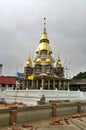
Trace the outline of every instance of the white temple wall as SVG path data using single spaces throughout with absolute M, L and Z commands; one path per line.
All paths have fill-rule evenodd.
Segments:
M 0 98 L 4 98 L 5 101 L 10 103 L 13 102 L 22 102 L 28 105 L 37 105 L 37 101 L 40 101 L 41 98 L 44 94 L 46 102 L 49 102 L 51 100 L 64 100 L 75 101 L 86 100 L 86 92 L 77 91 L 73 91 L 59 90 L 6 90 L 2 92 L 1 91 Z

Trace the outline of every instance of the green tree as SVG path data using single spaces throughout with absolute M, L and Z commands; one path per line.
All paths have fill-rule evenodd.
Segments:
M 79 72 L 75 77 L 74 75 L 73 79 L 81 79 L 86 78 L 86 72 Z

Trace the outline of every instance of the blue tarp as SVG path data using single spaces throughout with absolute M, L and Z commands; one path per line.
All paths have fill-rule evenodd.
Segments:
M 17 72 L 17 77 L 20 78 L 24 77 L 24 73 Z

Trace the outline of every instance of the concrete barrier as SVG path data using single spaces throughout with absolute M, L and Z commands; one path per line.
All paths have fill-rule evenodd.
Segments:
M 10 121 L 10 109 L 3 109 L 1 110 L 0 108 L 0 126 L 2 126 L 9 125 Z
M 64 116 L 73 115 L 79 113 L 86 113 L 86 102 L 70 102 L 66 103 L 62 102 L 63 103 L 57 103 L 53 102 L 48 104 L 38 106 L 22 107 L 24 108 L 11 107 L 8 109 L 0 109 L 0 126 L 3 126 L 16 123 L 21 123 L 30 122 L 36 120 L 44 119 L 54 117 L 60 117 Z
M 52 109 L 51 105 L 45 105 L 41 106 L 37 106 L 33 107 L 21 108 L 23 109 L 19 108 L 18 110 L 17 121 L 19 123 L 27 122 L 31 121 L 36 120 L 44 119 L 52 117 Z M 22 117 L 24 118 L 21 118 Z

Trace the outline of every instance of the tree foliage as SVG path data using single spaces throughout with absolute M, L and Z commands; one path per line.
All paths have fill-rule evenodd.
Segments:
M 74 75 L 73 79 L 81 79 L 86 78 L 86 72 L 82 72 L 78 73 L 75 77 Z

